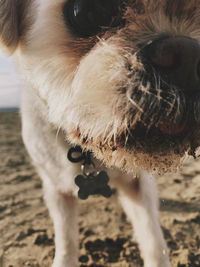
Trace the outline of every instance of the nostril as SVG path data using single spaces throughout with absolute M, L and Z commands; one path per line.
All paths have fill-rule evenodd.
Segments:
M 149 62 L 156 68 L 160 69 L 173 70 L 178 67 L 181 63 L 181 52 L 178 46 L 172 42 L 170 42 L 171 38 L 163 38 L 165 39 L 155 41 L 150 45 L 144 49 L 144 55 Z
M 162 78 L 164 80 L 168 83 L 177 87 L 185 92 L 189 93 L 196 92 L 200 90 L 200 43 L 196 40 L 188 37 L 182 36 L 176 36 L 172 37 L 167 37 L 153 41 L 153 42 L 143 49 L 142 55 L 146 63 L 151 65 Z
M 177 65 L 178 57 L 178 56 L 179 55 L 170 53 L 167 51 L 161 50 L 163 51 L 157 51 L 151 59 L 151 63 L 152 62 L 154 66 L 162 68 L 175 68 L 173 67 Z
M 160 54 L 158 55 L 154 58 L 151 61 L 154 66 L 158 68 L 158 66 L 161 70 L 165 70 L 164 69 L 173 71 L 173 70 L 178 68 L 180 65 L 181 59 L 180 61 L 180 56 L 176 51 L 172 52 L 162 50 L 164 51 L 158 53 Z

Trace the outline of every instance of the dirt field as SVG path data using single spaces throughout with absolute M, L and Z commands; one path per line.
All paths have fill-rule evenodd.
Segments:
M 51 266 L 54 253 L 53 231 L 52 224 L 43 200 L 40 180 L 34 169 L 31 165 L 20 136 L 20 122 L 18 113 L 11 112 L 9 113 L 0 113 L 0 267 L 20 267 L 24 266 L 37 267 L 42 267 Z M 185 164 L 180 173 L 170 177 L 162 177 L 158 180 L 160 192 L 160 200 L 161 206 L 160 218 L 165 237 L 167 241 L 173 266 L 184 267 L 191 267 L 200 266 L 200 160 L 190 160 Z M 143 266 L 142 260 L 139 256 L 138 248 L 132 237 L 131 227 L 117 200 L 116 193 L 110 200 L 106 200 L 100 197 L 91 198 L 86 201 L 79 201 L 79 211 L 80 215 L 79 219 L 80 239 L 80 266 L 84 267 L 88 266 L 93 267 L 127 267 L 132 266 L 136 267 Z

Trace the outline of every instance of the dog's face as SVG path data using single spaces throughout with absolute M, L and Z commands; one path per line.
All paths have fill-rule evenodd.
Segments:
M 48 117 L 49 121 L 66 132 L 68 140 L 85 148 L 93 151 L 97 158 L 101 159 L 108 165 L 114 165 L 122 169 L 129 171 L 137 167 L 161 172 L 177 166 L 186 152 L 194 152 L 200 143 L 200 9 L 198 0 L 177 0 L 173 1 L 163 0 L 64 0 L 23 0 L 19 1 L 7 0 L 0 3 L 0 13 L 5 15 L 0 22 L 0 35 L 3 46 L 12 53 L 17 47 L 16 56 L 20 67 L 25 77 L 48 108 Z M 11 31 L 16 34 L 10 36 Z

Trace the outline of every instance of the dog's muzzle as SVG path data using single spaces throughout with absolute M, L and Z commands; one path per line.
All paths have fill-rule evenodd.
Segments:
M 148 45 L 141 46 L 138 55 L 138 61 L 142 62 L 144 69 L 138 75 L 142 85 L 136 86 L 132 89 L 132 93 L 131 97 L 134 102 L 139 104 L 142 108 L 141 118 L 133 128 L 130 127 L 131 134 L 129 135 L 128 142 L 129 146 L 137 146 L 134 141 L 139 139 L 140 143 L 144 143 L 143 147 L 152 147 L 148 144 L 151 142 L 155 149 L 156 144 L 166 143 L 166 151 L 168 146 L 176 146 L 181 143 L 188 141 L 190 144 L 198 139 L 200 124 L 200 44 L 197 40 L 183 36 L 162 36 L 161 38 L 154 40 Z M 141 91 L 141 87 L 146 88 L 146 93 L 143 88 Z M 135 80 L 135 73 L 133 75 Z M 153 141 L 155 138 L 157 141 Z
M 199 109 L 198 105 L 200 96 L 200 45 L 198 41 L 194 39 L 182 36 L 178 36 L 176 37 L 165 37 L 157 40 L 145 48 L 143 52 L 147 60 L 159 75 L 164 82 L 177 88 L 177 93 L 182 94 L 182 102 L 180 101 L 179 105 L 183 105 L 182 109 L 184 112 L 178 116 L 183 118 L 182 119 L 178 118 L 172 125 L 167 120 L 160 124 L 160 129 L 167 134 L 171 134 L 175 135 L 179 134 L 186 129 L 189 125 L 194 124 L 194 128 L 199 119 Z

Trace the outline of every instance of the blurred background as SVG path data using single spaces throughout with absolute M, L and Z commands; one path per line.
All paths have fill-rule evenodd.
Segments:
M 20 84 L 19 77 L 16 71 L 13 63 L 11 58 L 7 58 L 0 56 L 0 109 L 14 108 L 19 107 L 20 97 Z

